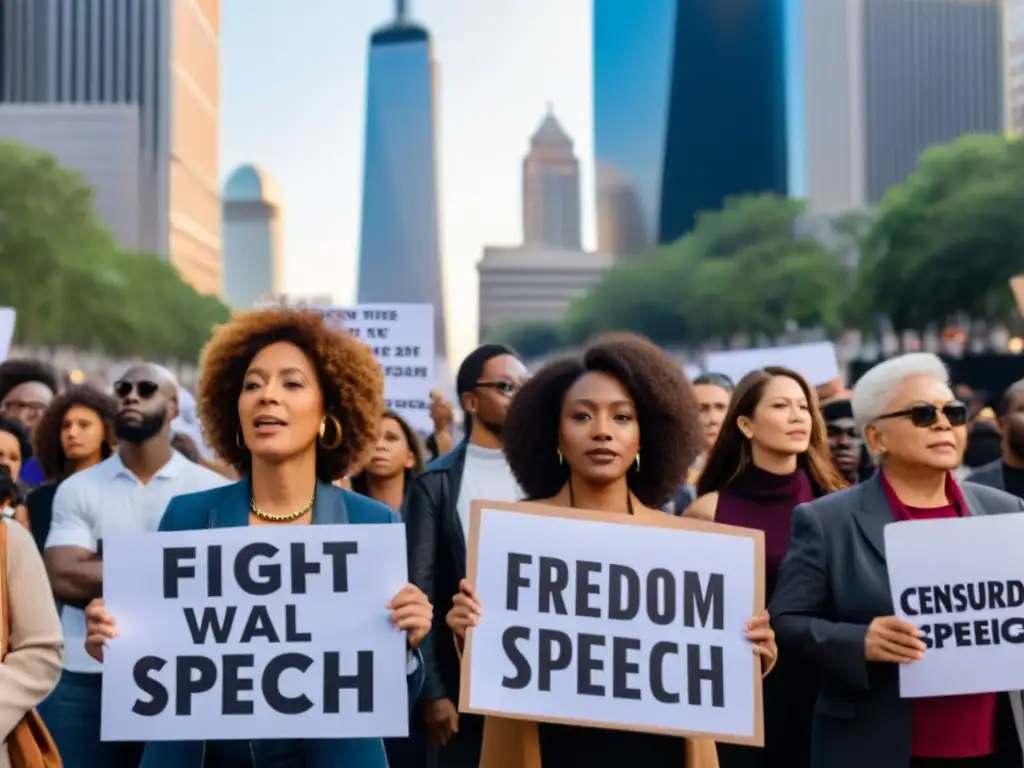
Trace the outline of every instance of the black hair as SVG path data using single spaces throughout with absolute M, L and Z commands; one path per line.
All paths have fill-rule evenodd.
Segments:
M 18 440 L 20 447 L 22 463 L 27 462 L 32 457 L 33 453 L 28 431 L 24 424 L 19 420 L 4 415 L 0 415 L 0 432 L 5 432 L 11 434 Z
M 0 504 L 12 505 L 17 505 L 21 503 L 21 489 L 18 484 L 14 479 L 9 468 L 5 465 L 0 465 Z
M 39 360 L 25 359 L 14 359 L 0 363 L 0 400 L 4 399 L 14 388 L 24 383 L 37 382 L 47 387 L 56 395 L 60 390 L 60 377 L 56 368 L 48 363 Z
M 846 399 L 841 399 L 828 402 L 821 407 L 822 414 L 826 422 L 830 422 L 842 419 L 854 419 L 853 414 L 851 401 Z
M 518 354 L 508 346 L 500 344 L 486 344 L 477 348 L 465 358 L 459 368 L 456 378 L 456 394 L 464 413 L 464 431 L 467 436 L 470 434 L 472 425 L 471 415 L 467 412 L 462 404 L 462 395 L 475 389 L 487 363 L 494 358 L 507 355 L 520 359 Z
M 558 443 L 562 408 L 566 394 L 575 382 L 589 372 L 605 373 L 620 382 L 629 393 L 636 409 L 643 459 L 642 469 L 631 468 L 626 475 L 629 488 L 644 505 L 656 508 L 665 503 L 676 488 L 699 452 L 700 438 L 696 400 L 691 386 L 678 363 L 647 339 L 631 334 L 611 334 L 597 339 L 582 354 L 548 363 L 537 372 L 513 399 L 505 426 L 503 447 L 509 466 L 529 500 L 553 497 L 569 479 L 569 468 L 558 459 Z
M 404 489 L 407 491 L 413 479 L 423 472 L 426 462 L 425 455 L 426 451 L 423 440 L 404 417 L 392 410 L 387 410 L 380 419 L 392 419 L 399 425 L 410 451 L 413 455 L 414 461 L 413 467 L 404 470 Z M 364 467 L 350 479 L 352 491 L 369 497 L 368 482 Z

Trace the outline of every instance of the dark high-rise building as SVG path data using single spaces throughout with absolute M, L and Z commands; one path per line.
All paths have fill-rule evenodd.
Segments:
M 439 216 L 439 186 L 436 152 L 436 69 L 427 30 L 409 20 L 405 0 L 397 0 L 395 21 L 372 34 L 369 51 L 362 217 L 357 300 L 361 303 L 432 303 L 435 315 L 435 353 L 440 362 L 446 359 L 445 306 L 441 275 Z
M 787 193 L 786 28 L 787 0 L 594 0 L 594 99 L 599 249 L 619 255 L 635 255 L 654 244 L 669 242 L 688 232 L 698 212 L 720 208 L 724 197 L 747 193 Z

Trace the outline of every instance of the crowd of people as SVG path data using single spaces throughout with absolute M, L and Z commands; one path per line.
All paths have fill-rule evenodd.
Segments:
M 434 434 L 421 436 L 397 413 L 385 410 L 381 370 L 370 349 L 309 311 L 275 308 L 240 314 L 218 329 L 204 352 L 195 400 L 202 436 L 182 426 L 185 393 L 167 370 L 153 364 L 132 365 L 107 391 L 71 383 L 43 361 L 0 363 L 0 506 L 4 513 L 2 656 L 0 664 L 0 768 L 37 768 L 49 754 L 69 768 L 567 768 L 593 763 L 658 768 L 1024 768 L 1024 723 L 1014 715 L 1012 693 L 901 699 L 897 667 L 920 659 L 925 650 L 916 627 L 893 616 L 882 530 L 891 522 L 1024 512 L 1024 379 L 1007 390 L 990 416 L 954 394 L 941 359 L 913 353 L 879 363 L 847 390 L 820 395 L 798 372 L 777 366 L 751 372 L 737 382 L 713 373 L 688 381 L 678 363 L 653 344 L 629 333 L 608 336 L 531 374 L 512 348 L 482 345 L 463 361 L 456 376 L 456 406 L 435 395 L 431 404 Z M 466 575 L 471 502 L 521 500 L 639 517 L 673 515 L 763 531 L 768 609 L 741 628 L 764 672 L 765 745 L 758 748 L 656 734 L 476 716 L 459 711 L 463 640 L 485 611 Z M 101 741 L 102 658 L 119 625 L 102 602 L 103 540 L 128 533 L 310 524 L 386 524 L 405 523 L 409 581 L 388 604 L 391 620 L 408 638 L 409 736 L 401 739 L 342 739 L 132 743 Z M 998 452 L 968 474 L 963 467 L 969 436 L 996 432 Z M 30 727 L 44 758 L 26 757 L 23 742 Z

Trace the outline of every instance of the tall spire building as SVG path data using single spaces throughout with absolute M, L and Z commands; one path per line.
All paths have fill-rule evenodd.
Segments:
M 410 20 L 407 0 L 396 0 L 394 21 L 372 33 L 369 47 L 362 216 L 357 299 L 361 303 L 428 303 L 434 305 L 435 352 L 439 362 L 438 375 L 447 370 L 445 306 L 442 284 L 439 213 L 439 184 L 437 162 L 436 67 L 428 30 Z
M 523 216 L 524 244 L 529 245 L 540 245 L 568 250 L 579 250 L 581 227 L 579 163 L 574 152 L 572 139 L 565 132 L 549 104 L 547 114 L 532 138 L 530 150 L 523 163 Z

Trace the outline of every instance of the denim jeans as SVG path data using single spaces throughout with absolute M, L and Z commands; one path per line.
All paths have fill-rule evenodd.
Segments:
M 138 768 L 144 743 L 113 742 L 101 743 L 100 738 L 102 675 L 77 673 L 65 671 L 53 692 L 37 709 L 54 740 L 65 768 Z

